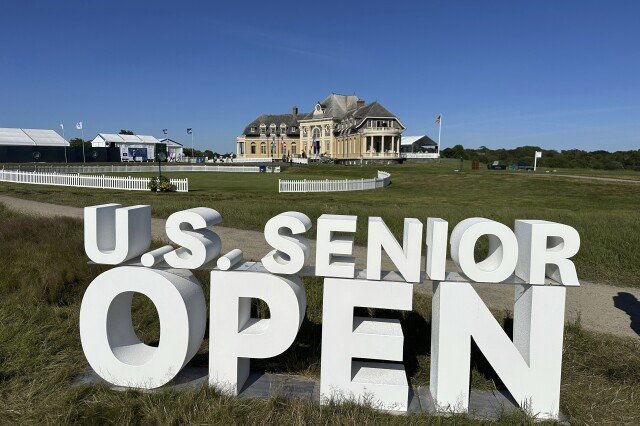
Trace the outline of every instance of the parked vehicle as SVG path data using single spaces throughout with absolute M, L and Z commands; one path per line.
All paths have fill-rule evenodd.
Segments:
M 491 170 L 506 170 L 507 166 L 507 165 L 502 164 L 498 161 L 494 161 L 494 162 L 487 164 L 487 168 Z

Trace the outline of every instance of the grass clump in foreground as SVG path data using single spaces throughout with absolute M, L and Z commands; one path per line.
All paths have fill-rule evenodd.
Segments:
M 146 393 L 137 391 L 117 392 L 102 386 L 73 386 L 73 379 L 88 368 L 80 344 L 78 326 L 79 306 L 85 288 L 105 267 L 87 264 L 84 257 L 81 222 L 75 220 L 33 218 L 11 213 L 0 206 L 0 252 L 5 254 L 0 260 L 0 380 L 0 417 L 3 423 L 146 423 L 297 424 L 425 424 L 479 424 L 467 416 L 438 417 L 421 414 L 399 416 L 348 403 L 321 407 L 306 400 L 291 400 L 276 396 L 268 400 L 244 399 L 224 396 L 206 387 L 185 392 L 165 391 Z M 561 408 L 574 424 L 639 424 L 640 408 L 637 397 L 640 386 L 640 344 L 635 340 L 588 332 L 573 324 L 566 327 Z M 309 279 L 305 281 L 307 289 L 307 315 L 294 345 L 278 358 L 252 361 L 252 369 L 261 371 L 299 374 L 318 378 L 319 373 L 322 299 L 322 283 L 320 279 Z M 429 361 L 430 299 L 424 295 L 414 294 L 414 311 L 406 313 L 363 309 L 357 315 L 394 316 L 401 319 L 405 336 L 405 367 L 413 385 L 428 384 Z M 133 315 L 137 332 L 146 343 L 158 339 L 158 323 L 155 310 L 147 299 L 135 297 Z M 479 353 L 473 353 L 472 387 L 488 389 L 501 386 L 500 382 Z M 500 418 L 495 424 L 532 423 L 531 419 L 522 414 Z M 192 364 L 206 365 L 208 345 L 206 340 Z M 198 278 L 208 294 L 208 276 L 198 272 Z M 498 315 L 509 328 L 509 315 Z

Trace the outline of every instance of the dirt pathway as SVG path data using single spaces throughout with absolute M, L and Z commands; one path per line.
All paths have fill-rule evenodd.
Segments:
M 640 289 L 583 282 L 579 288 L 569 288 L 567 298 L 566 321 L 574 321 L 579 314 L 583 326 L 587 329 L 640 339 Z M 246 260 L 258 260 L 271 250 L 260 232 L 215 226 L 215 230 L 222 239 L 224 252 L 237 248 L 243 249 Z M 0 195 L 0 202 L 14 210 L 33 215 L 70 217 L 83 219 L 83 209 L 79 208 L 32 201 Z M 513 311 L 514 295 L 513 285 L 485 285 L 479 284 L 474 286 L 487 305 L 493 309 Z M 167 241 L 164 229 L 165 219 L 153 218 L 152 223 L 152 235 L 155 240 Z M 366 260 L 366 247 L 356 246 L 354 251 L 358 268 L 363 268 Z M 414 286 L 416 292 L 430 294 L 432 285 L 428 282 Z M 387 269 L 393 269 L 388 259 L 384 259 L 383 266 Z M 457 271 L 456 267 L 450 260 L 446 270 Z M 313 248 L 315 254 L 315 241 L 311 241 Z
M 537 174 L 531 174 L 521 173 L 516 175 L 527 176 L 535 176 L 558 177 L 574 179 L 581 179 L 601 181 L 607 182 L 618 183 L 625 183 L 640 184 L 640 179 L 636 180 L 632 179 L 617 178 L 607 177 L 587 176 L 583 175 L 572 175 L 549 173 L 542 173 L 538 172 Z

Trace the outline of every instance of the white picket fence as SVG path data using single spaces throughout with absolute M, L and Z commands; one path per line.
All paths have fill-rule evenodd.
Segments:
M 130 165 L 85 166 L 32 166 L 23 167 L 28 171 L 32 171 L 50 173 L 134 173 L 141 172 L 154 173 L 158 171 L 158 166 Z M 248 173 L 257 173 L 261 170 L 259 166 L 243 166 L 181 165 L 162 166 L 162 171 L 167 173 L 174 172 L 225 172 Z M 280 167 L 267 166 L 266 171 L 269 172 L 280 173 Z
M 18 171 L 6 170 L 0 170 L 0 181 L 7 182 L 48 185 L 95 188 L 123 190 L 144 191 L 149 191 L 149 183 L 151 178 L 141 177 L 133 177 L 129 176 L 125 177 L 113 176 L 50 173 Z M 182 179 L 170 179 L 170 183 L 175 186 L 178 192 L 188 192 L 188 178 Z
M 279 192 L 329 192 L 352 191 L 367 190 L 385 187 L 390 184 L 390 174 L 383 171 L 378 171 L 377 177 L 370 179 L 355 179 L 333 180 L 328 179 L 324 180 L 279 180 Z

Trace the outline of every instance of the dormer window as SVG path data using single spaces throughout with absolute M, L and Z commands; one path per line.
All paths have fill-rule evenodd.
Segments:
M 251 133 L 255 133 L 256 131 L 256 127 L 251 127 L 250 130 Z
M 296 132 L 298 130 L 296 126 L 291 126 L 290 128 L 290 132 Z
M 315 107 L 314 110 L 313 115 L 315 116 L 322 115 L 323 111 L 322 105 L 318 102 Z
M 261 124 L 260 127 L 260 132 L 261 134 L 265 134 L 266 132 L 266 126 L 265 124 Z

